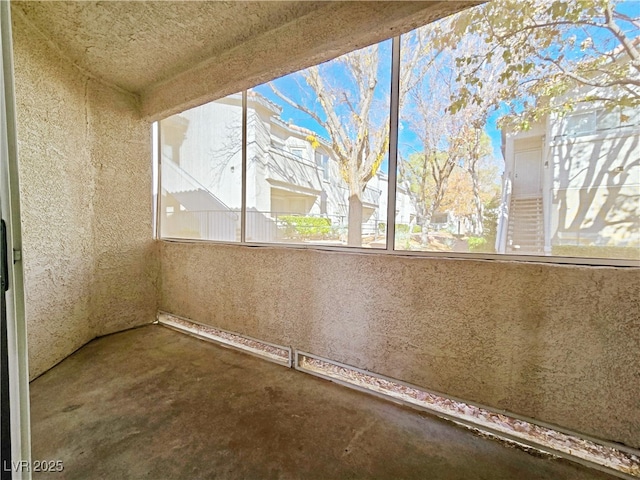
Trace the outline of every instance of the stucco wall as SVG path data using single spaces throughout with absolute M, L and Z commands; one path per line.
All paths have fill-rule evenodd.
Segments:
M 453 395 L 640 448 L 640 293 L 638 269 L 575 267 L 438 259 L 164 242 L 160 245 L 162 266 L 160 309 L 222 328 L 293 347 Z M 31 376 L 36 376 L 95 336 L 151 321 L 157 306 L 155 290 L 157 259 L 151 236 L 149 127 L 137 119 L 136 97 L 113 91 L 82 74 L 16 14 L 14 27 L 25 273 Z M 350 22 L 343 17 L 335 27 L 347 32 L 346 39 L 324 29 L 319 33 L 333 39 L 311 49 L 303 37 L 290 36 L 288 44 L 301 43 L 295 54 L 284 48 L 275 31 L 237 51 L 229 51 L 196 68 L 143 90 L 143 113 L 153 119 L 274 77 L 273 64 L 279 64 L 280 75 L 362 44 L 345 26 Z M 349 14 L 359 16 L 357 6 Z M 380 39 L 389 35 L 380 29 Z
M 157 264 L 151 232 L 151 212 L 150 131 L 148 125 L 137 119 L 135 97 L 117 93 L 86 77 L 48 46 L 47 40 L 18 15 L 13 15 L 14 53 L 19 152 L 27 323 L 30 370 L 32 379 L 96 336 L 153 320 L 155 306 L 155 268 Z
M 93 112 L 90 125 L 93 133 L 91 155 L 95 170 L 94 209 L 95 282 L 92 299 L 94 330 L 96 337 L 153 321 L 157 311 L 156 284 L 158 264 L 157 246 L 152 237 L 152 218 L 151 125 L 141 120 L 130 98 L 104 87 L 89 90 L 88 101 Z
M 640 270 L 629 268 L 587 267 L 375 255 L 280 248 L 264 248 L 161 242 L 161 309 L 207 324 L 306 351 L 452 395 L 602 438 L 640 448 Z

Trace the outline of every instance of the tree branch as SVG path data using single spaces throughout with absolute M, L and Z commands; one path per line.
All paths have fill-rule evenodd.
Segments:
M 619 26 L 615 22 L 613 18 L 613 13 L 610 5 L 607 1 L 604 13 L 606 25 L 611 32 L 618 40 L 626 52 L 632 60 L 632 65 L 640 72 L 640 53 L 631 40 L 627 37 Z

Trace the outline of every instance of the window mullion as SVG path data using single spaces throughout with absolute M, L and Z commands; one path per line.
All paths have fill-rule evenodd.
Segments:
M 246 243 L 247 199 L 247 90 L 243 90 L 242 93 L 242 170 L 242 183 L 241 187 L 242 191 L 241 206 L 241 237 L 240 239 L 241 243 Z
M 389 148 L 388 185 L 386 240 L 386 247 L 387 251 L 393 251 L 395 248 L 395 223 L 396 201 L 397 173 L 398 126 L 399 118 L 399 100 L 400 58 L 400 36 L 395 36 L 392 41 L 392 70 L 390 100 L 390 115 Z
M 162 194 L 162 149 L 161 126 L 161 122 L 158 121 L 153 124 L 152 128 L 155 134 L 157 158 L 155 159 L 156 165 L 154 166 L 157 175 L 156 182 L 155 212 L 155 221 L 154 238 L 159 239 L 162 237 L 161 222 L 162 202 L 161 204 Z

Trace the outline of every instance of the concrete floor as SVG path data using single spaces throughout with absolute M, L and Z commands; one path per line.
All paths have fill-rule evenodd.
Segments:
M 78 479 L 190 479 L 200 478 L 293 479 L 339 479 L 362 478 L 391 479 L 608 479 L 615 478 L 567 461 L 538 457 L 478 436 L 449 422 L 232 350 L 224 349 L 155 324 L 95 340 L 31 383 L 33 460 L 63 460 L 64 472 L 35 478 Z

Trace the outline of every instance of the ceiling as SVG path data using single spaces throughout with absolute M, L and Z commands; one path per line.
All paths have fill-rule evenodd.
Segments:
M 130 92 L 138 92 L 189 67 L 265 32 L 281 26 L 320 8 L 323 2 L 258 1 L 254 2 L 185 1 L 18 1 L 13 3 L 35 27 L 58 46 L 70 60 L 99 78 Z
M 12 0 L 12 13 L 29 23 L 38 35 L 63 57 L 78 67 L 83 73 L 108 85 L 132 94 L 138 99 L 141 115 L 148 119 L 157 119 L 255 85 L 405 32 L 480 2 L 474 1 L 237 1 L 152 0 L 136 1 L 56 1 Z

